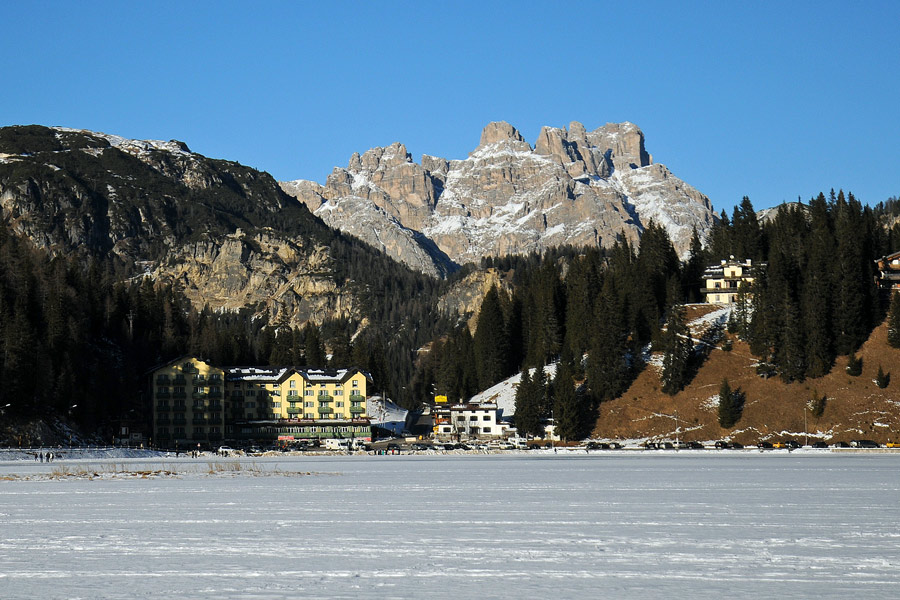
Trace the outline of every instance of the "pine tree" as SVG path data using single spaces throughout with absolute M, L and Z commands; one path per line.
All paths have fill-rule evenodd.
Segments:
M 887 339 L 890 346 L 896 348 L 900 348 L 900 293 L 894 292 L 891 298 L 890 307 L 888 317 L 888 330 Z
M 662 348 L 663 352 L 662 391 L 673 396 L 687 384 L 693 345 L 687 325 L 684 307 L 680 305 L 675 305 L 670 309 L 665 330 L 662 335 Z
M 487 293 L 482 303 L 477 322 L 477 327 L 473 338 L 479 389 L 486 389 L 501 380 L 507 375 L 507 365 L 509 349 L 506 326 L 504 320 L 498 292 L 494 285 Z
M 616 398 L 626 389 L 629 378 L 629 370 L 626 362 L 627 336 L 625 313 L 612 282 L 612 278 L 607 278 L 597 299 L 593 322 L 595 323 L 594 332 L 587 361 L 587 377 L 593 400 L 598 403 Z
M 522 370 L 520 381 L 516 391 L 515 402 L 515 425 L 520 436 L 535 435 L 540 435 L 542 431 L 541 420 L 539 413 L 537 388 L 529 373 L 530 369 Z
M 878 387 L 883 389 L 889 386 L 890 380 L 890 373 L 885 373 L 881 365 L 879 365 L 878 372 L 875 379 L 875 382 Z
M 727 378 L 724 378 L 720 386 L 719 395 L 718 418 L 719 423 L 722 428 L 732 428 L 739 420 L 742 413 L 742 405 L 740 392 L 736 392 L 731 388 Z
M 851 353 L 848 359 L 848 363 L 846 369 L 847 374 L 854 377 L 862 375 L 862 359 L 858 357 L 855 353 Z
M 554 406 L 553 413 L 555 421 L 555 433 L 565 441 L 580 439 L 584 436 L 588 415 L 583 395 L 575 387 L 573 379 L 571 365 L 560 363 L 553 383 L 554 397 Z

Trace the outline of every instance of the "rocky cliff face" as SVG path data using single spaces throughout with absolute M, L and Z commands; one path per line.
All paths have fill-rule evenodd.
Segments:
M 512 125 L 495 121 L 484 128 L 478 147 L 464 160 L 450 160 L 424 155 L 420 164 L 414 163 L 402 143 L 370 150 L 363 155 L 353 154 L 347 168 L 335 168 L 323 186 L 309 181 L 283 182 L 282 189 L 300 200 L 327 223 L 372 244 L 414 268 L 438 276 L 460 264 L 478 261 L 482 256 L 526 253 L 563 245 L 590 245 L 611 246 L 618 239 L 638 244 L 643 227 L 652 219 L 665 227 L 680 254 L 686 254 L 694 226 L 704 239 L 715 218 L 709 199 L 653 160 L 645 150 L 643 133 L 632 123 L 608 124 L 589 133 L 581 123 L 573 122 L 566 128 L 543 127 L 533 148 Z
M 358 298 L 337 272 L 330 256 L 330 242 L 335 235 L 298 202 L 283 192 L 269 175 L 232 162 L 215 160 L 191 152 L 184 143 L 131 140 L 87 131 L 32 126 L 0 128 L 0 217 L 10 223 L 12 230 L 52 254 L 76 254 L 112 262 L 127 275 L 151 276 L 156 281 L 174 283 L 199 309 L 206 305 L 215 310 L 236 310 L 250 306 L 257 314 L 299 325 L 309 320 L 319 323 L 325 319 L 358 316 Z

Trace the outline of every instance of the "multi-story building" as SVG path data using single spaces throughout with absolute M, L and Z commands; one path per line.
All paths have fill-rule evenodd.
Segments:
M 722 260 L 720 264 L 707 267 L 704 272 L 702 277 L 705 282 L 705 286 L 703 290 L 707 303 L 716 304 L 734 304 L 737 300 L 738 294 L 741 288 L 754 282 L 756 270 L 765 266 L 765 263 L 753 265 L 751 259 L 744 261 L 735 260 L 733 256 L 728 260 Z
M 895 252 L 875 260 L 878 272 L 876 276 L 876 281 L 879 287 L 884 290 L 890 290 L 892 293 L 900 290 L 900 252 Z
M 498 421 L 498 408 L 496 403 L 472 404 L 458 404 L 452 405 L 436 403 L 432 410 L 432 414 L 434 422 L 434 435 L 436 439 L 452 440 L 475 439 L 494 439 L 503 437 L 507 432 L 507 425 Z
M 223 440 L 283 441 L 338 437 L 371 439 L 371 425 L 366 406 L 366 392 L 372 377 L 358 368 L 322 369 L 290 367 L 217 367 L 198 359 L 183 356 L 152 371 L 153 432 L 156 445 L 171 447 L 215 444 Z

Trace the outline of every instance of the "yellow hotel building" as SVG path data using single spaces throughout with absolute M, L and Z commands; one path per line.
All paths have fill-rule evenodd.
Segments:
M 182 448 L 214 446 L 224 441 L 284 441 L 332 438 L 352 438 L 371 439 L 371 424 L 366 405 L 367 388 L 372 379 L 366 372 L 356 368 L 326 369 L 295 367 L 219 367 L 194 357 L 182 357 L 154 369 L 151 374 L 151 395 L 153 422 L 152 442 L 159 447 Z

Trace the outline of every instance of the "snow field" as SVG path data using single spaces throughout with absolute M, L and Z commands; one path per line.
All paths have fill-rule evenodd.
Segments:
M 0 468 L 0 598 L 36 598 L 485 598 L 580 597 L 623 598 L 776 596 L 785 598 L 838 597 L 893 598 L 900 582 L 899 456 L 891 455 L 740 453 L 620 453 L 586 455 L 270 457 L 242 459 L 67 461 L 72 470 L 128 473 L 166 467 L 176 475 L 142 479 L 111 476 L 88 479 L 50 477 L 62 463 L 3 462 Z M 241 469 L 214 466 L 240 463 Z

